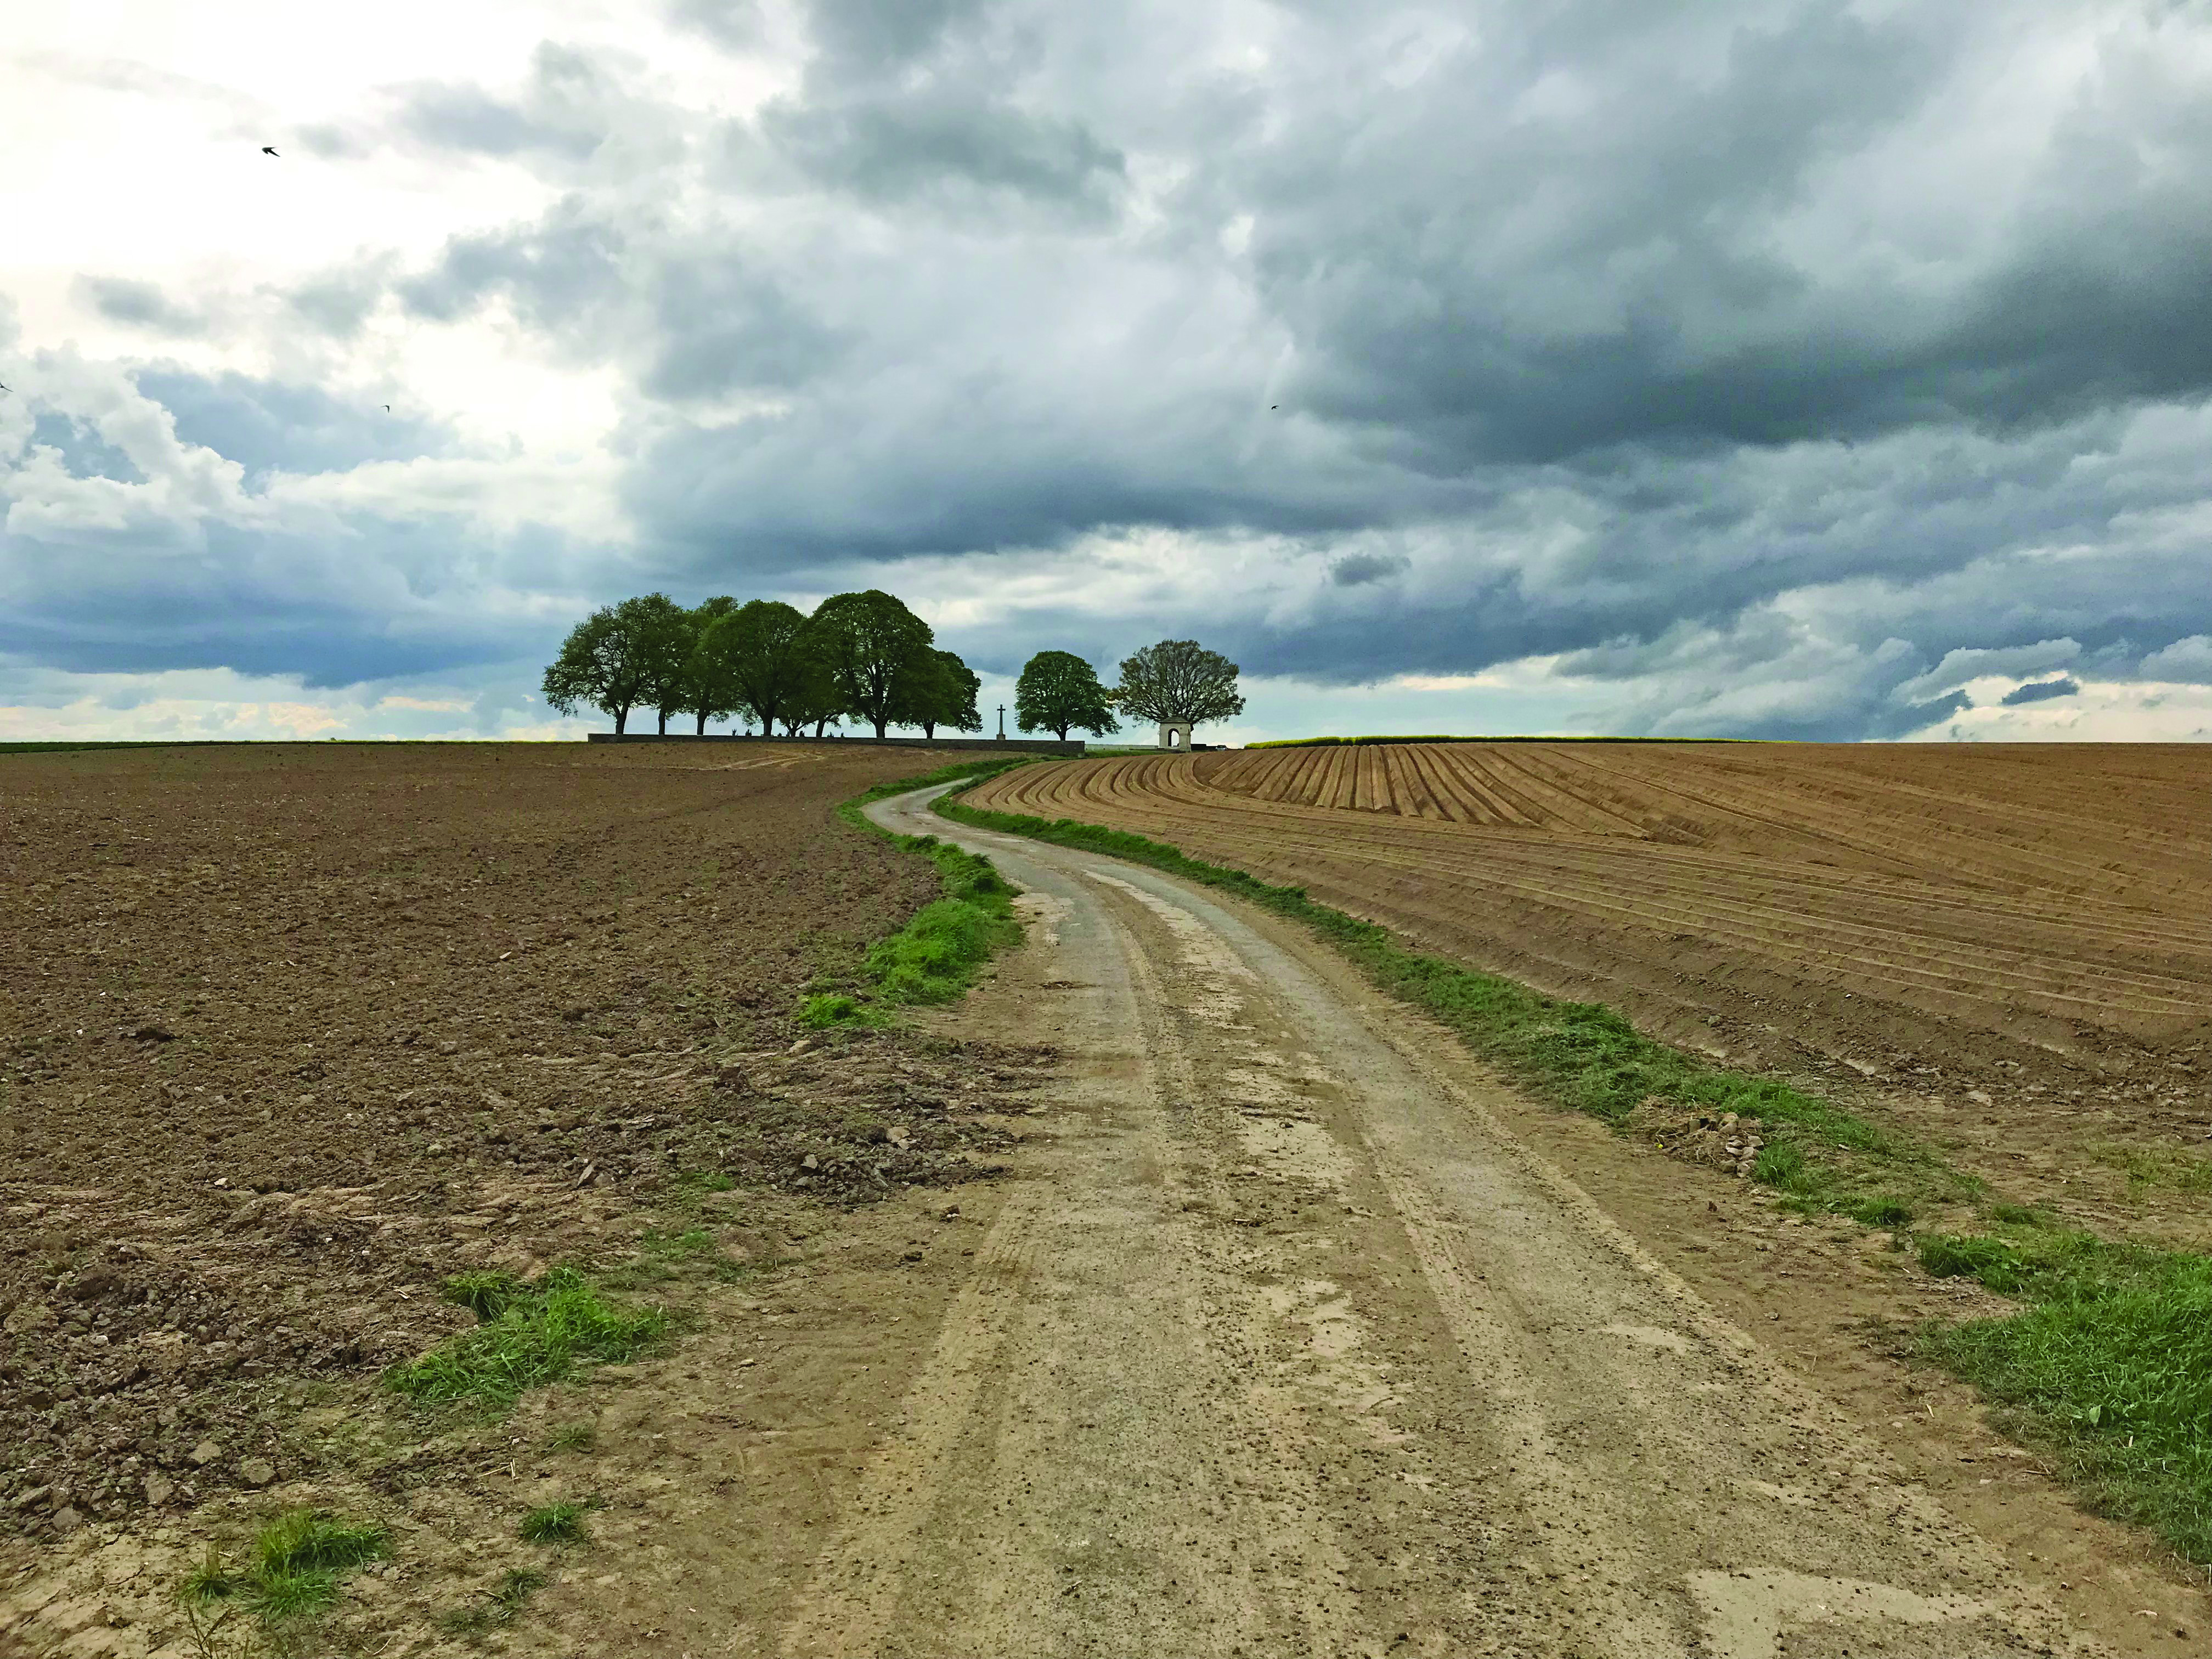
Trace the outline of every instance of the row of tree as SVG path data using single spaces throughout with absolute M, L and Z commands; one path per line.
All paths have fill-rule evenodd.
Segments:
M 565 714 L 585 704 L 606 711 L 622 733 L 633 708 L 653 708 L 663 734 L 672 716 L 691 715 L 702 734 L 710 720 L 738 718 L 771 735 L 781 726 L 786 735 L 822 734 L 828 726 L 848 717 L 868 720 L 879 738 L 892 725 L 975 732 L 983 725 L 975 704 L 981 682 L 956 654 L 935 648 L 932 629 L 891 594 L 871 590 L 831 596 L 809 615 L 781 601 L 717 597 L 690 609 L 656 592 L 597 610 L 573 629 L 542 682 L 545 702 Z
M 830 596 L 810 615 L 781 601 L 716 597 L 690 609 L 656 592 L 601 608 L 574 628 L 542 681 L 546 702 L 565 714 L 586 704 L 606 711 L 622 733 L 634 708 L 653 708 L 663 735 L 672 717 L 692 716 L 701 734 L 709 721 L 736 718 L 767 734 L 823 736 L 828 726 L 850 718 L 868 723 L 879 738 L 890 726 L 980 732 L 979 679 L 954 653 L 937 648 L 931 627 L 890 592 L 868 590 Z M 1106 734 L 1121 729 L 1116 710 L 1146 720 L 1206 723 L 1242 713 L 1237 665 L 1190 641 L 1149 646 L 1122 662 L 1121 684 L 1109 690 L 1086 660 L 1067 651 L 1041 651 L 1024 667 L 1016 689 L 1016 714 L 1020 730 Z

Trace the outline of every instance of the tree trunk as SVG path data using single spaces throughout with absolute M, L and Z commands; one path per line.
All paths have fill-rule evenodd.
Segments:
M 1068 727 L 1064 726 L 1057 728 L 1058 739 L 1062 742 L 1066 742 Z
M 926 740 L 933 740 L 935 721 L 924 721 L 923 727 Z
M 664 737 L 666 733 L 667 713 L 665 709 L 657 709 L 658 721 L 657 733 Z
M 617 707 L 611 710 L 616 719 L 616 735 L 622 735 L 625 730 L 627 719 L 629 710 L 627 705 Z
M 703 710 L 697 713 L 696 735 L 702 736 L 705 735 L 705 728 L 707 722 L 707 714 Z
M 813 736 L 817 739 L 823 738 L 825 732 L 828 716 L 823 716 L 816 722 Z
M 887 722 L 881 719 L 878 719 L 873 721 L 874 732 L 876 738 L 880 741 L 885 737 Z

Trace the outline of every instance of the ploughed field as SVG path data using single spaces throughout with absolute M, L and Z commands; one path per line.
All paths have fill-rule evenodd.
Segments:
M 2204 1082 L 2212 1019 L 2212 748 L 2201 745 L 1862 745 L 1474 743 L 1318 747 L 1116 757 L 1024 767 L 973 792 L 976 805 L 1135 830 L 1392 927 L 1424 947 L 1564 995 L 1611 1003 L 1658 1034 L 1754 1068 L 1824 1063 L 1892 1086 L 1937 1115 L 1957 1109 L 2023 1125 L 2056 1116 L 2069 1136 L 2092 1124 L 2137 1141 L 2199 1141 L 2212 1112 Z
M 639 1208 L 688 1176 L 841 1204 L 967 1178 L 1000 1136 L 945 1110 L 946 1096 L 984 1103 L 1005 1060 L 881 1034 L 793 1056 L 795 1006 L 817 976 L 851 972 L 860 951 L 939 893 L 931 866 L 837 820 L 834 805 L 878 782 L 930 769 L 951 756 L 832 743 L 817 746 L 264 745 L 0 756 L 0 1533 L 40 1535 L 314 1474 L 319 1453 L 295 1432 L 286 1390 L 308 1381 L 366 1411 L 380 1370 L 473 1322 L 437 1294 L 446 1274 L 627 1257 Z

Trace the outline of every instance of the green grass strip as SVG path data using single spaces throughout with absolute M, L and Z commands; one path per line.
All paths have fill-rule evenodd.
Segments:
M 999 757 L 955 764 L 921 776 L 878 785 L 839 806 L 838 814 L 857 828 L 933 860 L 939 874 L 944 896 L 919 910 L 902 927 L 872 945 L 862 963 L 860 991 L 823 991 L 808 996 L 799 1012 L 801 1022 L 819 1028 L 881 1023 L 897 1006 L 949 1002 L 964 994 L 989 956 L 1020 940 L 1021 930 L 1012 905 L 1018 890 L 985 859 L 927 836 L 896 835 L 867 817 L 862 809 L 873 801 L 950 781 L 973 783 L 1025 763 L 1035 757 Z
M 1984 1208 L 1995 1228 L 1987 1235 L 1929 1234 L 1914 1240 L 1922 1267 L 1935 1276 L 1966 1276 L 2031 1306 L 2005 1317 L 1927 1328 L 1923 1351 L 2008 1408 L 2014 1432 L 2052 1447 L 2089 1499 L 2103 1510 L 2149 1527 L 2193 1562 L 2212 1565 L 2212 1261 L 2200 1255 L 2148 1249 L 2059 1228 L 2035 1212 L 1998 1203 Z M 1986 1200 L 1984 1186 L 1925 1149 L 1787 1084 L 1718 1068 L 1640 1034 L 1620 1014 L 1601 1005 L 1549 998 L 1514 981 L 1407 949 L 1387 929 L 1310 899 L 1304 890 L 1188 857 L 1172 846 L 1100 825 L 994 811 L 946 795 L 935 810 L 956 822 L 1128 860 L 1235 896 L 1307 927 L 1358 964 L 1378 988 L 1434 1016 L 1536 1097 L 1620 1124 L 1645 1099 L 1759 1120 L 1769 1134 L 1753 1175 L 1797 1211 L 1842 1214 L 1874 1227 L 1909 1226 L 1915 1199 Z
M 502 1411 L 526 1390 L 564 1376 L 579 1361 L 624 1361 L 660 1340 L 667 1329 L 668 1316 L 659 1308 L 624 1309 L 609 1303 L 579 1272 L 556 1267 L 532 1282 L 491 1273 L 463 1273 L 447 1280 L 446 1297 L 476 1312 L 480 1325 L 450 1338 L 413 1362 L 392 1368 L 385 1380 L 393 1390 L 428 1404 L 473 1401 Z

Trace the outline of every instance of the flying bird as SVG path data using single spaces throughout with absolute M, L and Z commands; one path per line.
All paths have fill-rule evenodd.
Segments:
M 274 157 L 278 156 L 278 151 L 272 146 L 264 145 L 261 153 Z
M 382 406 L 386 412 L 390 412 L 392 406 L 387 404 Z

